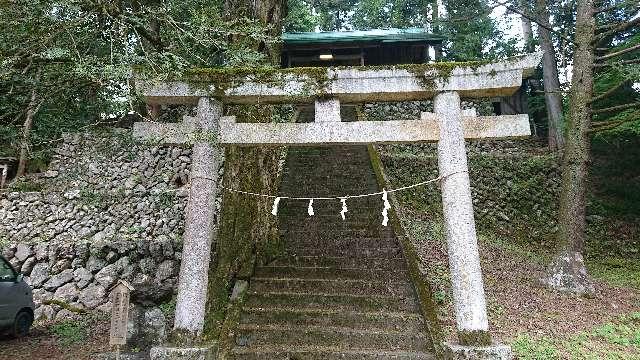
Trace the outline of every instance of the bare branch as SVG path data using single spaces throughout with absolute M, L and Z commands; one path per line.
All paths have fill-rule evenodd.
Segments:
M 587 132 L 594 133 L 614 129 L 626 123 L 633 122 L 639 120 L 635 117 L 631 117 L 625 120 L 613 121 L 608 121 L 594 122 L 591 124 L 592 128 Z
M 624 86 L 630 82 L 627 78 L 616 85 L 612 87 L 603 93 L 593 98 L 589 101 L 589 103 L 593 103 L 603 99 L 607 97 L 616 91 Z
M 619 105 L 607 108 L 600 109 L 596 109 L 591 111 L 592 114 L 599 114 L 603 113 L 612 112 L 623 110 L 636 107 L 640 107 L 640 102 L 633 102 L 635 103 L 630 103 L 622 105 Z
M 599 67 L 615 66 L 632 64 L 639 63 L 640 63 L 640 58 L 637 59 L 627 60 L 610 63 L 606 63 L 594 64 L 594 67 L 598 68 Z
M 596 57 L 595 61 L 601 61 L 605 60 L 631 52 L 640 49 L 640 44 L 636 44 L 636 45 L 605 55 L 604 56 Z
M 608 37 L 617 34 L 615 33 L 620 33 L 632 28 L 640 24 L 640 16 L 632 20 L 625 22 L 622 23 L 612 28 L 612 29 L 602 33 L 597 36 L 595 40 L 600 41 Z

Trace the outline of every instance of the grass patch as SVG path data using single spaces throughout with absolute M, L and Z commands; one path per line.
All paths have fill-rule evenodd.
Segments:
M 534 338 L 527 334 L 520 334 L 511 344 L 514 353 L 518 359 L 529 360 L 579 359 L 584 360 L 612 360 L 616 359 L 625 360 L 640 359 L 640 311 L 622 316 L 615 321 L 598 326 L 590 331 L 571 336 L 567 339 L 546 337 L 540 338 Z
M 63 346 L 68 346 L 79 343 L 83 342 L 87 339 L 89 334 L 86 324 L 79 322 L 68 320 L 63 321 L 52 325 L 51 329 L 53 333 L 56 337 L 58 342 Z
M 170 317 L 172 318 L 175 314 L 176 302 L 176 298 L 174 295 L 170 300 L 166 302 L 159 305 L 159 308 L 164 315 L 168 318 Z
M 43 190 L 43 184 L 34 180 L 28 180 L 24 178 L 19 178 L 9 184 L 8 189 L 9 191 L 22 192 L 38 192 Z
M 613 286 L 640 289 L 640 262 L 638 259 L 606 257 L 606 258 L 596 258 L 588 259 L 586 264 L 589 272 L 596 279 L 601 280 Z
M 523 360 L 546 360 L 559 359 L 559 352 L 552 340 L 547 338 L 535 339 L 525 334 L 517 337 L 511 345 L 514 352 L 518 359 Z
M 508 252 L 537 264 L 543 265 L 549 263 L 551 259 L 547 250 L 542 247 L 537 247 L 532 244 L 516 239 L 504 237 L 489 231 L 482 231 L 478 234 L 479 242 L 492 245 Z

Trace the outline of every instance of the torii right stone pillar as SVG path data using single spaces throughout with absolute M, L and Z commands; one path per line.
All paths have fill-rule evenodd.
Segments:
M 459 95 L 455 92 L 443 92 L 434 97 L 434 109 L 439 122 L 438 164 L 440 174 L 444 177 L 441 182 L 441 188 L 444 218 L 448 248 L 449 265 L 450 269 L 458 339 L 458 344 L 445 344 L 445 358 L 450 359 L 512 359 L 511 351 L 508 346 L 492 344 L 491 337 L 489 332 L 486 305 L 475 226 L 462 121 L 462 114 Z

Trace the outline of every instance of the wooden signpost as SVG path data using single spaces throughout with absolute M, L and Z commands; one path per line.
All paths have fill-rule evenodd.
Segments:
M 120 359 L 120 347 L 126 344 L 127 338 L 127 328 L 129 308 L 130 293 L 134 288 L 124 280 L 119 280 L 117 284 L 111 289 L 110 297 L 112 304 L 111 315 L 110 338 L 109 344 L 116 346 L 116 359 Z

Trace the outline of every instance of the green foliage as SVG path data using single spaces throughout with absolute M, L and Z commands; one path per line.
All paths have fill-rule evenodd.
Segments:
M 98 208 L 102 208 L 106 205 L 107 197 L 105 193 L 89 187 L 86 187 L 81 190 L 79 195 L 80 201 L 86 205 Z
M 640 215 L 640 169 L 637 165 L 640 158 L 640 138 L 633 132 L 622 132 L 622 129 L 617 129 L 617 136 L 596 137 L 592 142 L 593 162 L 591 169 L 593 176 L 593 195 L 589 205 L 589 213 L 613 217 L 620 217 L 626 219 L 637 219 Z
M 514 352 L 519 359 L 524 360 L 550 360 L 559 359 L 558 349 L 553 344 L 550 340 L 545 338 L 536 340 L 526 334 L 524 335 L 519 335 L 511 345 Z
M 446 15 L 441 23 L 441 30 L 446 39 L 445 46 L 445 51 L 447 59 L 455 61 L 466 61 L 509 56 L 516 54 L 515 41 L 502 41 L 505 37 L 498 28 L 496 22 L 490 16 L 492 9 L 485 0 L 445 0 L 444 4 L 446 11 Z
M 386 28 L 398 28 L 421 27 L 424 25 L 425 21 L 424 15 L 429 2 L 428 0 L 362 0 L 355 5 L 354 12 L 352 19 L 353 27 L 356 29 L 364 30 Z
M 30 138 L 31 158 L 41 158 L 43 163 L 47 163 L 47 156 L 38 153 L 48 151 L 63 132 L 71 132 L 101 124 L 110 125 L 131 113 L 145 115 L 147 110 L 138 99 L 129 80 L 132 67 L 136 66 L 153 76 L 161 78 L 197 66 L 251 66 L 264 62 L 266 56 L 258 50 L 261 44 L 271 47 L 277 41 L 256 21 L 241 17 L 227 21 L 222 17 L 221 3 L 198 0 L 178 1 L 133 1 L 103 2 L 68 0 L 55 2 L 17 0 L 0 7 L 0 16 L 3 20 L 3 30 L 0 34 L 0 152 L 4 155 L 16 156 L 22 126 L 29 110 L 36 111 Z
M 43 186 L 41 183 L 30 179 L 23 178 L 15 181 L 10 184 L 9 189 L 10 191 L 23 192 L 37 192 L 42 190 Z
M 159 305 L 159 307 L 164 316 L 168 318 L 172 317 L 175 313 L 176 302 L 176 298 L 174 295 L 170 300 L 166 302 Z
M 68 346 L 76 344 L 83 342 L 87 339 L 89 334 L 85 324 L 81 322 L 69 320 L 66 320 L 52 325 L 51 329 L 56 337 L 58 342 L 63 346 Z
M 529 360 L 554 360 L 563 358 L 592 360 L 601 359 L 637 359 L 637 355 L 640 348 L 640 313 L 636 312 L 621 316 L 613 321 L 598 326 L 589 331 L 566 337 L 549 337 L 535 338 L 528 334 L 519 334 L 511 345 L 514 352 L 518 359 Z
M 287 15 L 283 20 L 283 25 L 285 32 L 313 32 L 318 22 L 312 13 L 312 8 L 311 4 L 304 0 L 288 0 L 287 5 Z
M 175 192 L 164 192 L 159 194 L 158 198 L 158 202 L 161 208 L 169 208 L 173 206 L 175 204 L 176 200 Z

